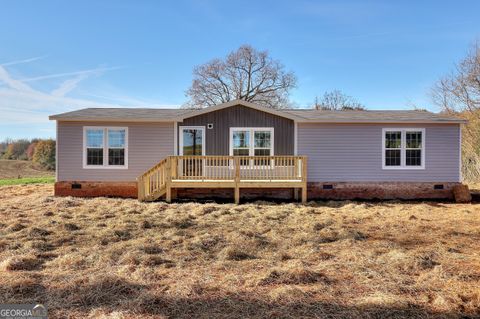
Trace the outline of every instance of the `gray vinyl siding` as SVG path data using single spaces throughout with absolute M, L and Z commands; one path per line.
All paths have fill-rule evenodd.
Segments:
M 174 154 L 174 123 L 140 123 L 110 122 L 106 123 L 92 122 L 57 122 L 58 170 L 57 181 L 135 181 L 138 176 L 157 163 L 166 156 Z M 128 127 L 128 169 L 83 169 L 83 126 L 109 126 Z
M 294 124 L 293 120 L 244 106 L 238 105 L 216 111 L 211 112 L 188 118 L 183 121 L 178 123 L 179 129 L 179 138 L 181 133 L 180 126 L 205 126 L 206 143 L 205 148 L 206 155 L 229 155 L 229 133 L 230 127 L 274 127 L 274 155 L 293 155 L 294 151 Z M 209 123 L 213 124 L 213 129 L 206 129 Z
M 375 181 L 424 182 L 456 182 L 460 181 L 459 162 L 460 133 L 459 124 L 427 124 L 423 125 L 411 124 L 342 124 L 298 123 L 298 155 L 308 155 L 308 182 L 350 182 L 355 181 L 364 182 Z M 388 170 L 382 169 L 382 128 L 407 128 L 414 127 L 425 128 L 425 169 L 406 169 Z

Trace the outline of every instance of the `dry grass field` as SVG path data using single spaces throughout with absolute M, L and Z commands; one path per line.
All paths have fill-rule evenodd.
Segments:
M 52 318 L 72 317 L 133 318 L 453 318 L 480 318 L 480 205 L 425 202 L 312 202 L 307 205 L 291 204 L 282 205 L 258 202 L 241 205 L 181 203 L 141 203 L 135 200 L 60 198 L 52 197 L 52 185 L 26 185 L 0 187 L 0 303 L 23 303 L 40 302 L 47 305 Z
M 39 177 L 50 177 L 55 175 L 55 172 L 46 170 L 36 165 L 30 161 L 16 160 L 4 160 L 0 159 L 0 179 L 28 178 Z

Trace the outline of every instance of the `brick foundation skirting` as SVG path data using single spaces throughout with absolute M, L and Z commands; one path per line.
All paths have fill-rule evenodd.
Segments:
M 453 199 L 452 188 L 460 183 L 408 182 L 324 182 L 320 183 L 308 182 L 308 200 L 320 200 L 331 199 L 335 200 L 358 199 L 407 199 Z M 55 187 L 55 196 L 97 197 L 102 196 L 111 197 L 137 198 L 137 182 L 56 182 Z M 233 200 L 234 194 L 233 189 L 223 188 L 216 189 L 198 188 L 184 188 L 174 190 L 177 199 L 204 199 Z M 240 193 L 242 200 L 265 199 L 290 201 L 294 199 L 294 189 L 264 188 L 241 188 Z M 444 189 L 434 189 L 440 187 Z
M 453 187 L 461 183 L 443 182 L 369 182 L 324 182 L 320 183 L 310 182 L 307 185 L 307 196 L 309 200 L 322 199 L 344 200 L 349 199 L 378 199 L 382 200 L 395 199 L 413 200 L 414 199 L 453 199 Z
M 54 191 L 55 196 L 65 196 L 88 197 L 110 197 L 133 198 L 137 198 L 138 195 L 136 182 L 78 182 L 55 182 Z

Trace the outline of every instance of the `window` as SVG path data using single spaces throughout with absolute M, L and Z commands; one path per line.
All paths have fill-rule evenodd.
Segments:
M 250 154 L 251 144 L 250 135 L 250 131 L 246 130 L 237 130 L 233 131 L 233 155 L 236 156 L 249 156 Z M 240 165 L 248 165 L 249 160 L 247 159 L 241 159 L 240 161 Z
M 100 165 L 101 167 L 103 164 L 103 152 L 104 144 L 103 146 L 104 138 L 104 133 L 103 129 L 90 129 L 86 131 L 86 147 L 87 165 L 94 166 Z
M 385 166 L 401 166 L 401 137 L 402 131 L 387 131 L 385 134 Z
M 421 128 L 413 128 L 411 129 L 383 129 L 383 169 L 423 169 L 424 165 L 425 153 L 424 149 L 425 129 Z
M 125 163 L 125 129 L 108 129 L 108 165 L 119 165 L 123 166 Z
M 270 156 L 271 146 L 271 132 L 269 131 L 255 131 L 254 134 L 254 155 L 257 156 Z
M 128 128 L 108 127 L 84 127 L 84 168 L 127 168 L 128 156 L 127 146 L 128 134 Z
M 269 131 L 255 131 L 254 134 L 254 156 L 271 156 L 271 132 Z M 268 159 L 259 159 L 254 161 L 254 165 L 270 165 L 270 160 Z
M 422 155 L 422 132 L 416 131 L 418 132 L 412 131 L 408 131 L 404 134 L 406 134 L 406 166 L 421 166 L 422 164 L 421 153 Z
M 273 156 L 273 128 L 230 128 L 230 155 L 237 156 Z M 255 160 L 255 165 L 264 165 L 269 163 L 269 160 Z M 241 165 L 248 165 L 249 160 L 242 160 Z
M 205 136 L 205 128 L 202 126 L 190 126 L 186 127 L 182 126 L 180 128 L 180 155 L 205 155 L 205 142 L 204 144 Z

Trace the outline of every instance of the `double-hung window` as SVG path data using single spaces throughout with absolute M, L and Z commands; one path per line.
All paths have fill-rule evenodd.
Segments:
M 230 155 L 237 156 L 273 156 L 273 135 L 274 131 L 273 128 L 230 128 Z M 268 160 L 255 160 L 254 165 L 262 165 L 267 164 Z M 249 161 L 246 159 L 242 159 L 241 165 L 248 165 Z
M 236 129 L 232 131 L 231 136 L 231 140 L 230 142 L 232 146 L 230 155 L 237 156 L 250 156 L 251 146 L 251 131 L 243 129 Z M 249 161 L 248 159 L 241 159 L 240 165 L 248 165 Z
M 122 127 L 84 127 L 84 139 L 83 162 L 83 168 L 128 168 L 128 128 Z
M 382 165 L 383 169 L 421 169 L 425 168 L 425 129 L 421 128 L 404 129 L 406 128 L 396 129 L 385 128 L 382 130 L 383 148 Z

